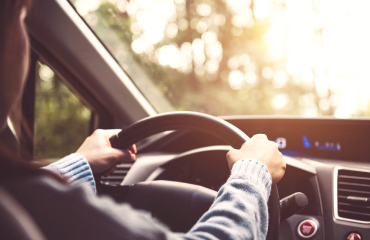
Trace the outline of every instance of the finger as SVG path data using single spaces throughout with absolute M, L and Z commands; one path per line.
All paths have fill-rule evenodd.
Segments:
M 136 155 L 131 152 L 131 151 L 126 149 L 122 150 L 123 149 L 117 149 L 111 148 L 113 161 L 112 164 L 118 164 L 128 162 L 132 162 L 136 160 Z
M 133 146 L 130 146 L 128 150 L 129 150 L 134 154 L 138 153 L 137 152 L 137 149 L 135 144 L 131 145 Z
M 251 138 L 262 139 L 267 139 L 267 136 L 264 134 L 257 134 L 255 135 Z
M 269 141 L 271 144 L 272 145 L 277 149 L 279 148 L 279 145 L 274 141 Z

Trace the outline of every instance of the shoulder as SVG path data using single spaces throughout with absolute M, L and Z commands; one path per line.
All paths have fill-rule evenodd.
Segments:
M 159 223 L 153 220 L 149 214 L 137 211 L 133 209 L 127 204 L 118 204 L 108 197 L 97 197 L 88 183 L 70 186 L 59 182 L 47 176 L 36 176 L 18 180 L 8 184 L 8 188 L 11 193 L 26 209 L 35 220 L 42 230 L 48 239 L 122 239 L 122 236 L 131 236 L 126 239 L 165 239 L 168 230 Z
M 83 196 L 90 197 L 94 195 L 92 188 L 90 187 L 88 183 L 83 183 L 77 186 L 70 186 L 54 179 L 49 176 L 40 174 L 40 175 L 18 179 L 19 180 L 12 181 L 6 184 L 9 191 L 13 193 L 18 200 L 23 202 L 28 202 L 35 198 L 39 201 L 43 202 L 42 198 L 46 197 L 48 199 L 54 198 L 58 199 L 58 197 L 63 196 L 63 199 L 75 198 Z M 32 199 L 29 197 L 32 196 Z

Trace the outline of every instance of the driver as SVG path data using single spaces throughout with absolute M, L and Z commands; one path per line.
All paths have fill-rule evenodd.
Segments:
M 286 166 L 276 143 L 269 141 L 265 135 L 259 134 L 254 136 L 239 149 L 233 149 L 228 152 L 226 157 L 231 173 L 229 179 L 220 189 L 212 206 L 187 233 L 174 233 L 147 213 L 135 210 L 126 204 L 117 204 L 109 198 L 100 198 L 95 195 L 93 173 L 109 174 L 116 169 L 117 164 L 135 159 L 136 150 L 135 145 L 126 150 L 112 149 L 108 139 L 120 130 L 96 130 L 82 145 L 76 152 L 42 169 L 38 169 L 34 166 L 18 159 L 15 154 L 10 154 L 4 146 L 0 146 L 0 183 L 29 213 L 47 239 L 265 239 L 268 227 L 268 213 L 267 202 L 270 194 L 271 184 L 276 184 L 284 175 Z M 24 21 L 32 0 L 0 0 L 0 129 L 4 128 L 11 108 L 22 93 L 29 66 L 29 42 Z M 90 185 L 82 182 L 90 182 Z

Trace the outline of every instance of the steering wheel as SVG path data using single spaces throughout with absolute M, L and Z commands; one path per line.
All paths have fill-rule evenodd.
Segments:
M 118 134 L 110 139 L 113 148 L 126 149 L 133 144 L 152 135 L 165 131 L 176 130 L 192 130 L 204 132 L 223 140 L 234 148 L 240 148 L 242 144 L 250 139 L 245 133 L 233 125 L 219 118 L 207 114 L 192 112 L 181 112 L 179 111 L 155 115 L 155 116 L 143 119 L 131 125 L 124 129 Z M 271 192 L 268 204 L 269 214 L 269 222 L 267 240 L 278 239 L 280 224 L 280 210 L 279 197 L 276 185 L 271 186 Z M 171 182 L 171 194 L 174 199 L 181 199 L 180 195 L 187 191 L 188 187 L 184 187 L 184 183 Z M 140 184 L 136 190 L 137 194 L 140 195 L 140 191 L 144 193 L 149 184 Z M 204 201 L 210 197 L 205 191 L 203 191 L 206 196 L 202 197 L 202 192 L 198 193 L 198 197 Z M 167 185 L 165 189 L 170 189 Z M 153 189 L 159 189 L 157 186 Z M 151 199 L 145 201 L 151 201 Z M 141 197 L 142 202 L 143 197 Z M 137 199 L 133 201 L 134 203 Z

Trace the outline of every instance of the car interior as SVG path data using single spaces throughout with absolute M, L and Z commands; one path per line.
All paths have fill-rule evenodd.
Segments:
M 18 110 L 23 113 L 18 121 L 25 121 L 31 129 L 31 133 L 13 121 L 0 137 L 14 148 L 19 146 L 22 156 L 28 159 L 56 159 L 65 153 L 45 155 L 43 148 L 56 148 L 61 142 L 43 139 L 41 127 L 47 124 L 47 120 L 38 118 L 39 108 L 37 101 L 40 86 L 49 89 L 47 78 L 56 77 L 64 89 L 74 94 L 68 101 L 81 105 L 65 105 L 64 108 L 74 109 L 85 116 L 84 120 L 71 129 L 79 135 L 75 141 L 80 142 L 96 129 L 124 129 L 111 144 L 123 148 L 136 142 L 138 149 L 137 160 L 133 163 L 120 164 L 115 172 L 107 177 L 96 176 L 99 195 L 107 195 L 119 202 L 130 202 L 135 208 L 147 210 L 166 224 L 174 231 L 186 232 L 209 207 L 218 191 L 230 175 L 225 156 L 232 147 L 237 148 L 251 136 L 261 133 L 266 134 L 270 140 L 276 141 L 287 165 L 286 173 L 281 181 L 273 188 L 268 205 L 270 217 L 268 239 L 310 239 L 314 240 L 335 239 L 366 239 L 370 234 L 370 155 L 369 148 L 370 120 L 366 118 L 345 118 L 323 117 L 315 118 L 268 115 L 247 115 L 213 116 L 197 112 L 176 111 L 165 104 L 164 111 L 158 111 L 148 99 L 145 92 L 154 87 L 153 83 L 138 83 L 133 80 L 134 75 L 129 75 L 79 13 L 71 2 L 63 0 L 37 0 L 26 20 L 32 50 L 30 71 L 25 91 Z M 69 127 L 67 118 L 60 128 L 60 132 Z M 153 99 L 160 93 L 152 89 Z M 61 109 L 57 120 L 63 119 L 63 113 Z M 18 136 L 16 140 L 11 132 Z M 151 199 L 150 204 L 145 199 Z

